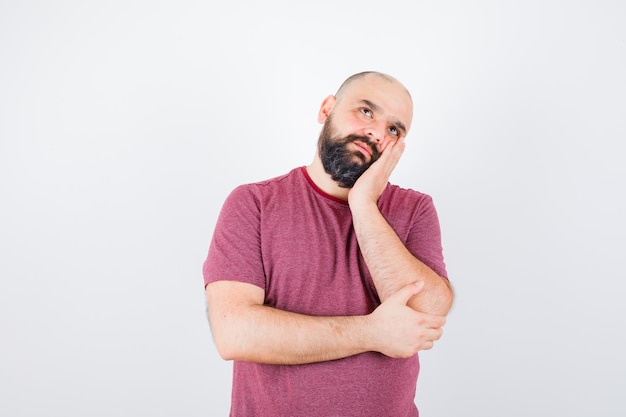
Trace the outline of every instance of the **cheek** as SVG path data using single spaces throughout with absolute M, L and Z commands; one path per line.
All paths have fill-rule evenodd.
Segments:
M 348 117 L 343 125 L 343 129 L 341 130 L 345 130 L 347 134 L 353 134 L 359 132 L 366 127 L 365 126 L 365 125 L 361 119 L 357 117 L 352 116 L 354 117 Z

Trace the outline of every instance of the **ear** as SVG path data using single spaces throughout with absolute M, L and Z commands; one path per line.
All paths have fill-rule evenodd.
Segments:
M 321 105 L 320 109 L 318 113 L 318 123 L 323 124 L 330 114 L 335 105 L 336 101 L 336 96 L 330 95 L 325 98 Z

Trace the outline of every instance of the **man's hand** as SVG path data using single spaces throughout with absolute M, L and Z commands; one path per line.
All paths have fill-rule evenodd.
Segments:
M 405 147 L 404 137 L 392 142 L 388 143 L 386 147 L 382 150 L 380 158 L 376 161 L 362 174 L 348 194 L 349 207 L 353 208 L 363 203 L 371 202 L 376 203 L 387 185 L 390 176 L 399 161 Z
M 445 317 L 418 312 L 407 306 L 408 300 L 423 289 L 424 283 L 420 281 L 403 287 L 399 291 L 390 297 L 377 308 L 370 316 L 375 343 L 374 350 L 395 358 L 407 358 L 422 350 L 431 349 L 435 341 L 441 337 L 443 332 L 442 328 L 445 323 Z

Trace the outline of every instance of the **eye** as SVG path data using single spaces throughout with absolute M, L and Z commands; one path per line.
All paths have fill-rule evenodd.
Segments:
M 399 129 L 394 126 L 390 126 L 389 129 L 390 133 L 391 133 L 395 136 L 399 136 L 400 134 Z
M 370 109 L 366 108 L 361 108 L 359 109 L 362 114 L 363 114 L 367 117 L 371 118 L 372 116 L 372 111 Z

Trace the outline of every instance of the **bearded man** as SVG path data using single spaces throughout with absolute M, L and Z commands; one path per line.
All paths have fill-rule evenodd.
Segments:
M 418 351 L 431 349 L 440 336 L 454 297 L 444 264 L 438 217 L 430 195 L 388 183 L 389 178 L 404 151 L 406 135 L 412 123 L 413 103 L 409 92 L 398 80 L 384 73 L 369 71 L 350 76 L 335 93 L 322 101 L 317 120 L 323 125 L 313 162 L 279 177 L 235 188 L 223 204 L 203 267 L 209 321 L 218 352 L 224 360 L 233 360 L 231 417 L 268 416 L 377 416 L 416 417 L 419 413 L 414 401 L 419 366 Z

